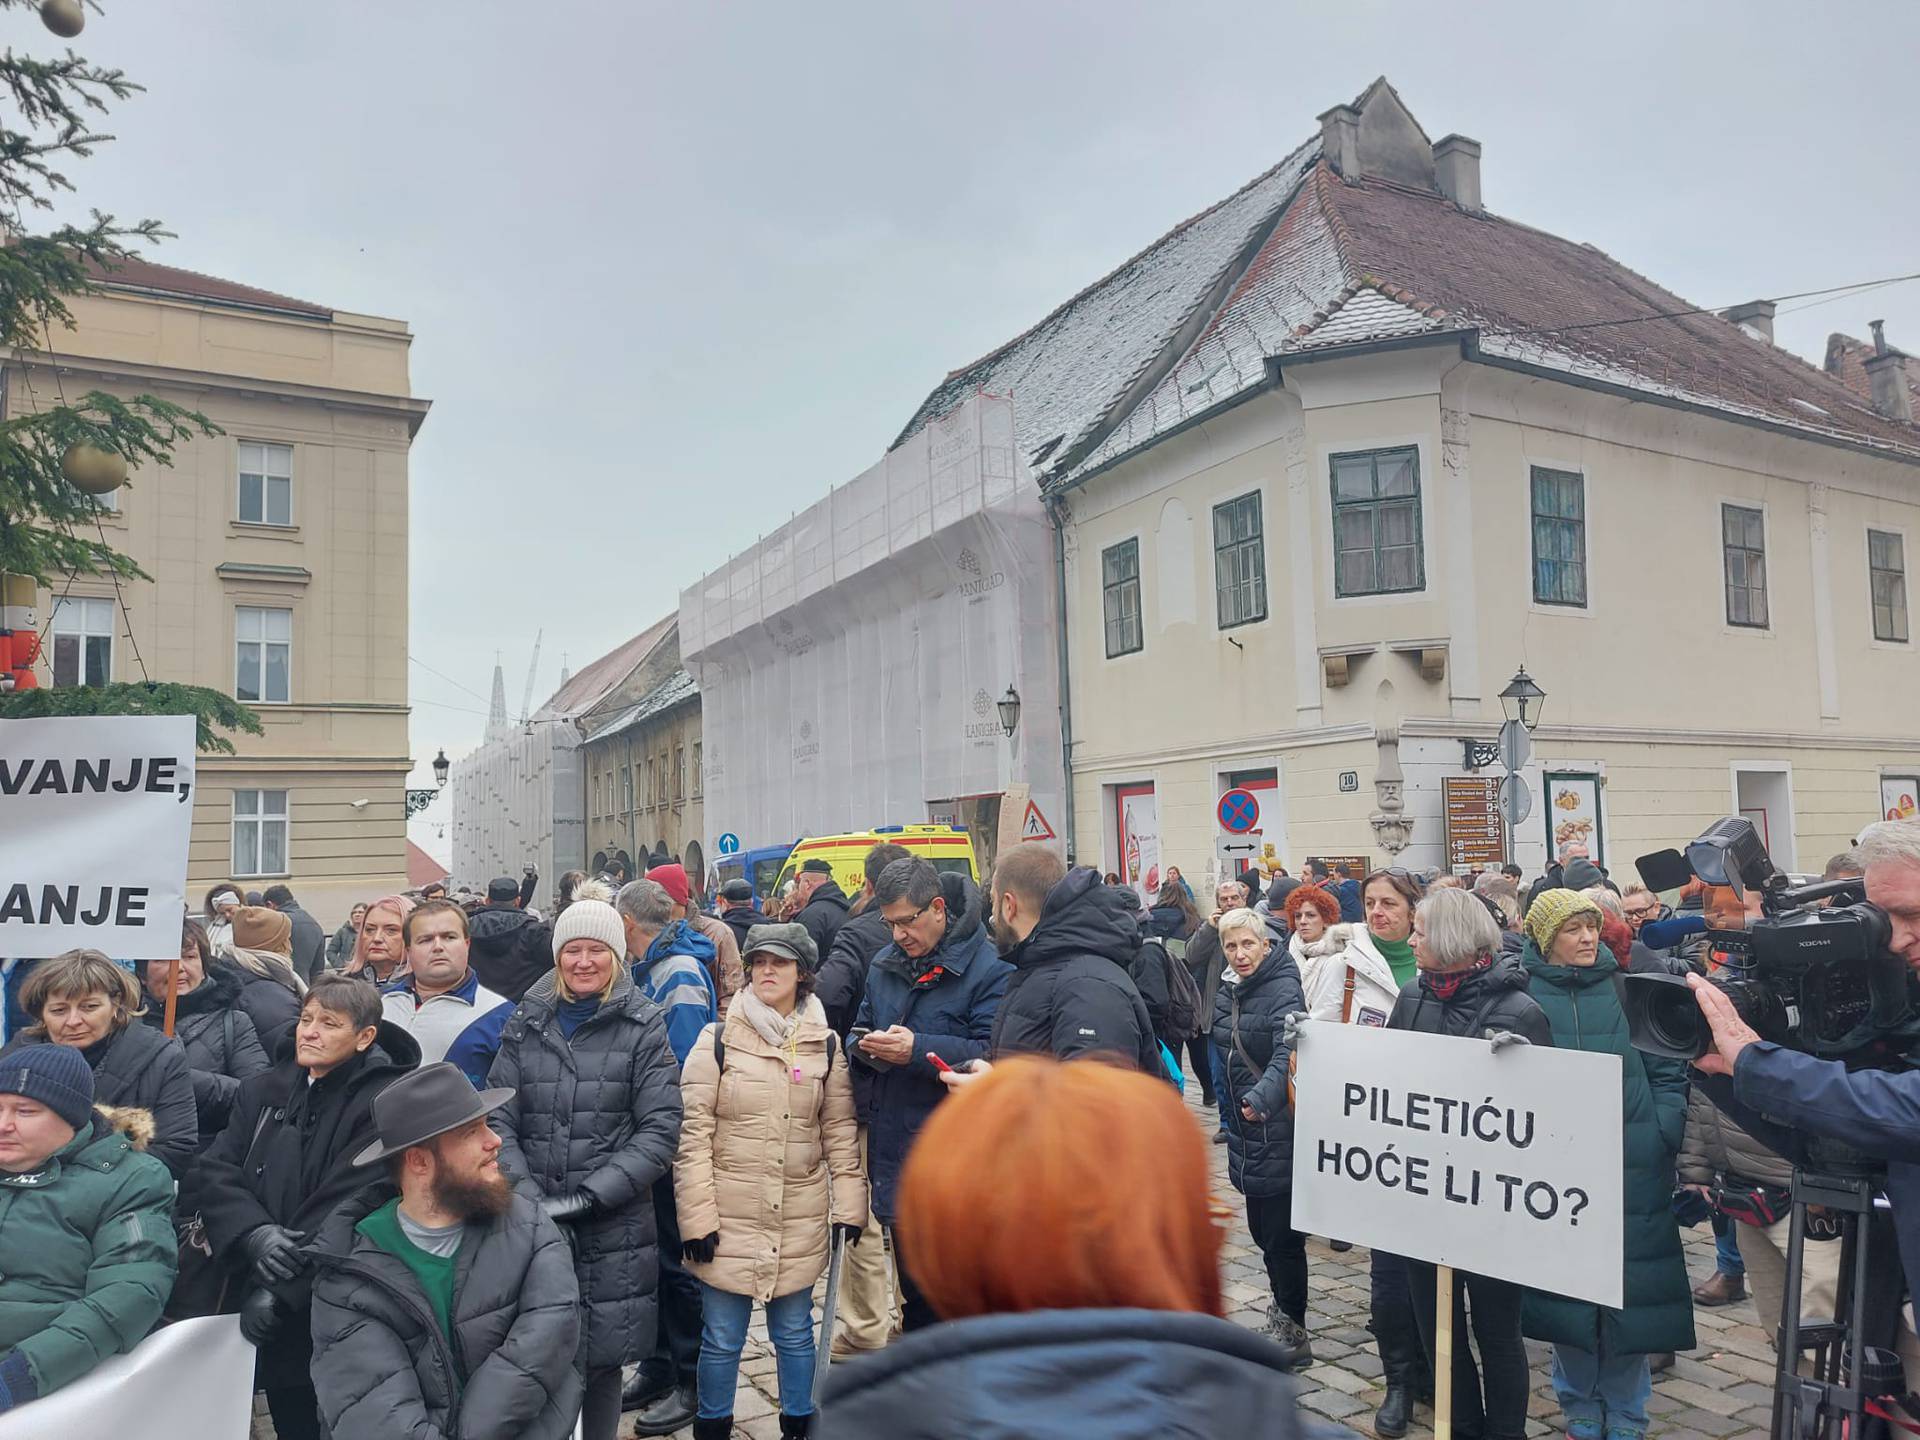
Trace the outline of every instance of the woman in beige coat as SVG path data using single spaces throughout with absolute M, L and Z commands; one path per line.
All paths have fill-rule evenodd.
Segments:
M 723 1440 L 730 1435 L 738 1367 L 755 1299 L 762 1304 L 776 1353 L 783 1437 L 806 1435 L 811 1422 L 815 1353 L 810 1292 L 824 1270 L 833 1236 L 856 1242 L 867 1218 L 867 1186 L 859 1151 L 855 1106 L 845 1057 L 814 995 L 818 950 L 803 927 L 791 923 L 754 926 L 743 948 L 747 981 L 723 1022 L 707 1027 L 688 1055 L 682 1077 L 684 1117 L 673 1183 L 686 1261 L 704 1291 L 695 1440 Z

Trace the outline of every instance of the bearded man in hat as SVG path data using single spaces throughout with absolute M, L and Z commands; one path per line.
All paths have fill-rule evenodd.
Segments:
M 573 1433 L 584 1385 L 574 1363 L 579 1337 L 579 1296 L 570 1247 L 536 1202 L 515 1193 L 496 1162 L 501 1143 L 485 1117 L 513 1097 L 510 1089 L 477 1090 L 456 1065 L 442 1062 L 424 1066 L 386 1087 L 373 1102 L 376 1139 L 353 1158 L 357 1167 L 385 1166 L 386 1183 L 371 1185 L 335 1214 L 313 1247 L 313 1380 L 328 1432 L 336 1436 L 458 1434 L 465 1440 L 562 1440 Z

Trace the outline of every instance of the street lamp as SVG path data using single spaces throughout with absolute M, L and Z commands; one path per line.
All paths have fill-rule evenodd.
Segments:
M 1004 733 L 1009 739 L 1013 736 L 1017 728 L 1022 706 L 1022 701 L 1016 689 L 1010 684 L 1005 695 L 996 703 Z
M 1533 680 L 1522 665 L 1499 696 L 1506 716 L 1510 721 L 1515 720 L 1530 733 L 1537 729 L 1546 694 Z
M 436 787 L 444 787 L 449 775 L 450 763 L 442 747 L 433 761 L 431 766 L 435 779 Z

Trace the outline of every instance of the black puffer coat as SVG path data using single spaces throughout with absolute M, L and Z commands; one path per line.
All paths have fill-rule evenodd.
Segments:
M 200 1213 L 213 1254 L 236 1277 L 227 1294 L 233 1309 L 253 1285 L 239 1242 L 258 1226 L 272 1223 L 309 1237 L 317 1235 L 333 1209 L 366 1185 L 369 1172 L 351 1167 L 352 1156 L 374 1139 L 371 1106 L 381 1090 L 419 1063 L 421 1049 L 406 1030 L 382 1020 L 374 1045 L 312 1084 L 292 1055 L 238 1087 L 227 1127 L 183 1179 L 180 1214 Z M 311 1352 L 308 1321 L 311 1269 L 272 1288 L 283 1318 L 276 1334 L 260 1349 L 258 1374 L 262 1385 L 306 1385 Z
M 336 1212 L 315 1246 L 312 1321 L 315 1355 L 312 1373 L 323 1420 L 333 1436 L 459 1436 L 463 1440 L 563 1440 L 573 1434 L 584 1382 L 574 1363 L 580 1328 L 579 1296 L 568 1242 L 534 1202 L 517 1194 L 505 1215 L 468 1223 L 456 1255 L 451 1344 L 441 1330 L 417 1279 L 402 1261 L 352 1228 L 393 1194 L 389 1188 L 376 1186 Z
M 470 963 L 485 987 L 518 1003 L 529 989 L 554 967 L 550 924 L 513 905 L 486 905 L 475 911 L 470 919 Z
M 199 1145 L 203 1150 L 226 1125 L 233 1099 L 241 1083 L 271 1068 L 249 1016 L 236 1006 L 240 987 L 230 973 L 216 966 L 208 970 L 199 986 L 176 999 L 175 1038 L 183 1047 L 189 1068 L 198 1116 Z M 164 1002 L 150 999 L 143 1022 L 158 1033 L 164 1030 Z
M 1294 1126 L 1287 1102 L 1288 1049 L 1283 1034 L 1285 1015 L 1306 1009 L 1302 983 L 1280 927 L 1268 925 L 1271 947 L 1261 965 L 1245 979 L 1222 979 L 1217 992 L 1211 1039 L 1223 1065 L 1226 1089 L 1223 1098 L 1230 1182 L 1245 1195 L 1270 1196 L 1290 1191 Z M 1249 1120 L 1242 1111 L 1243 1104 L 1265 1119 Z
M 163 1162 L 176 1179 L 181 1179 L 200 1146 L 193 1083 L 186 1055 L 178 1042 L 143 1024 L 131 1022 L 83 1053 L 92 1068 L 96 1104 L 106 1107 L 145 1110 L 152 1116 L 154 1136 L 144 1147 L 148 1154 Z M 23 1034 L 15 1038 L 0 1055 L 27 1045 L 46 1043 L 43 1038 Z
M 835 880 L 828 879 L 815 888 L 804 907 L 794 918 L 808 933 L 815 942 L 817 956 L 827 956 L 841 927 L 845 924 L 850 906 L 850 900 Z
M 1016 967 L 995 1014 L 989 1045 L 993 1058 L 1024 1052 L 1050 1054 L 1063 1060 L 1090 1053 L 1117 1056 L 1149 1076 L 1165 1073 L 1148 1009 L 1128 971 L 1140 944 L 1138 916 L 1118 887 L 1105 886 L 1097 870 L 1083 867 L 1071 871 L 1048 893 L 1035 929 L 1003 957 Z
M 252 1020 L 259 1044 L 271 1064 L 291 1057 L 291 1049 L 283 1056 L 282 1047 L 288 1045 L 298 1021 L 302 1000 L 294 989 L 278 980 L 257 974 L 232 959 L 217 960 L 208 971 L 221 970 L 232 976 L 238 987 L 237 1006 Z
M 873 958 L 891 943 L 891 932 L 876 901 L 870 899 L 864 909 L 846 919 L 822 961 L 815 992 L 821 1001 L 830 1026 L 844 1038 L 854 1022 L 866 989 L 867 974 Z M 728 921 L 741 911 L 729 911 Z
M 513 1088 L 516 1096 L 490 1119 L 503 1140 L 499 1165 L 529 1199 L 587 1191 L 596 1202 L 592 1215 L 571 1225 L 585 1326 L 584 1365 L 588 1373 L 638 1361 L 652 1352 L 656 1333 L 658 1254 L 651 1186 L 668 1172 L 677 1151 L 682 1119 L 679 1073 L 660 1007 L 645 998 L 622 965 L 612 995 L 567 1039 L 556 1021 L 552 973 L 533 988 L 507 1023 L 488 1083 Z
M 1528 994 L 1529 976 L 1518 956 L 1504 948 L 1488 968 L 1468 972 L 1453 995 L 1444 1001 L 1427 989 L 1425 971 L 1404 984 L 1387 1023 L 1390 1028 L 1482 1040 L 1489 1029 L 1517 1032 L 1534 1045 L 1552 1045 L 1552 1028 L 1540 1005 Z

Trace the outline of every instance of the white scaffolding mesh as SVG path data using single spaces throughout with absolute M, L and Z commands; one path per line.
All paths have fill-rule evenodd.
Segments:
M 702 690 L 706 839 L 731 831 L 748 847 L 881 824 L 926 822 L 935 802 L 1004 793 L 1011 784 L 1026 784 L 1044 816 L 1061 816 L 1064 784 L 1059 742 L 1055 594 L 1050 528 L 1031 478 L 1016 457 L 1011 402 L 979 395 L 917 434 L 879 462 L 682 593 L 680 613 L 681 656 Z M 996 705 L 1011 684 L 1022 698 L 1022 720 L 1013 741 L 1004 737 Z

